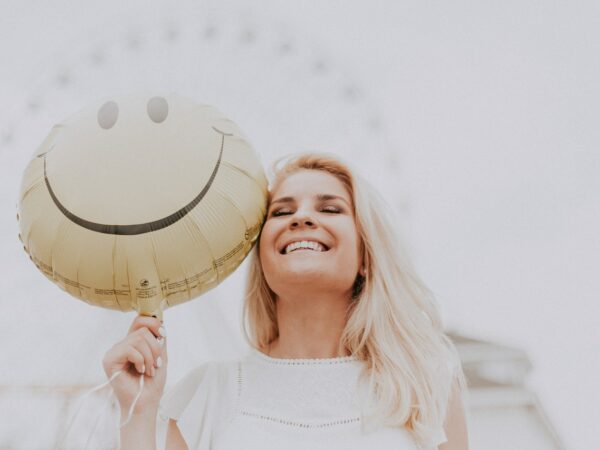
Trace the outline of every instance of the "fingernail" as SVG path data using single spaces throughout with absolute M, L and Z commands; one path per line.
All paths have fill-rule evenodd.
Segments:
M 160 347 L 164 347 L 164 344 L 165 340 L 163 337 L 162 339 L 158 339 L 158 344 L 159 342 Z
M 166 332 L 164 326 L 161 326 L 158 331 L 159 333 L 162 337 L 166 337 Z
M 143 364 L 141 373 L 144 374 L 146 371 L 145 364 L 144 366 Z
M 162 365 L 162 358 L 159 356 L 156 360 L 156 364 L 157 368 L 160 368 Z

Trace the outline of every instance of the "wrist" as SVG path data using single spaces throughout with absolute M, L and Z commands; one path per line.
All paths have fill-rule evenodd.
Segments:
M 139 422 L 142 421 L 155 421 L 158 413 L 158 405 L 147 405 L 139 409 L 136 407 L 131 414 L 131 420 L 133 421 L 134 419 Z M 120 410 L 121 419 L 121 423 L 128 419 L 129 415 L 129 408 L 125 408 L 121 407 Z

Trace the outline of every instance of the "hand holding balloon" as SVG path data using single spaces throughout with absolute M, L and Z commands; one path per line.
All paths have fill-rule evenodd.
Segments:
M 128 416 L 130 408 L 136 396 L 140 390 L 140 376 L 145 376 L 144 387 L 133 411 L 133 415 L 147 415 L 155 420 L 158 407 L 165 385 L 167 370 L 167 357 L 165 333 L 160 321 L 154 317 L 138 316 L 133 321 L 126 337 L 114 345 L 105 355 L 103 361 L 103 367 L 108 377 L 112 377 L 118 370 L 122 372 L 110 382 L 120 405 L 122 418 Z

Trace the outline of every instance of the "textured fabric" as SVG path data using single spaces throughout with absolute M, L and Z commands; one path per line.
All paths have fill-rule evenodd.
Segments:
M 193 370 L 162 398 L 161 417 L 176 419 L 190 450 L 258 450 L 281 449 L 298 450 L 303 449 L 354 450 L 376 448 L 380 450 L 414 450 L 419 449 L 407 429 L 382 427 L 370 432 L 362 432 L 360 415 L 359 376 L 363 363 L 351 357 L 320 359 L 286 359 L 272 358 L 252 348 L 246 358 L 240 361 L 208 362 Z M 447 440 L 441 428 L 427 448 L 437 449 L 437 445 Z

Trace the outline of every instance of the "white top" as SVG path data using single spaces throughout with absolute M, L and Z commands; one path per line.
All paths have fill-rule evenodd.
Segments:
M 248 355 L 240 361 L 207 362 L 193 370 L 163 396 L 160 409 L 161 418 L 176 420 L 190 450 L 271 450 L 342 449 L 415 450 L 419 448 L 406 428 L 381 427 L 368 433 L 361 431 L 358 379 L 363 363 L 352 356 L 321 359 L 283 359 L 270 357 L 252 348 Z M 444 432 L 441 428 L 427 449 L 437 449 L 437 445 L 447 441 Z

